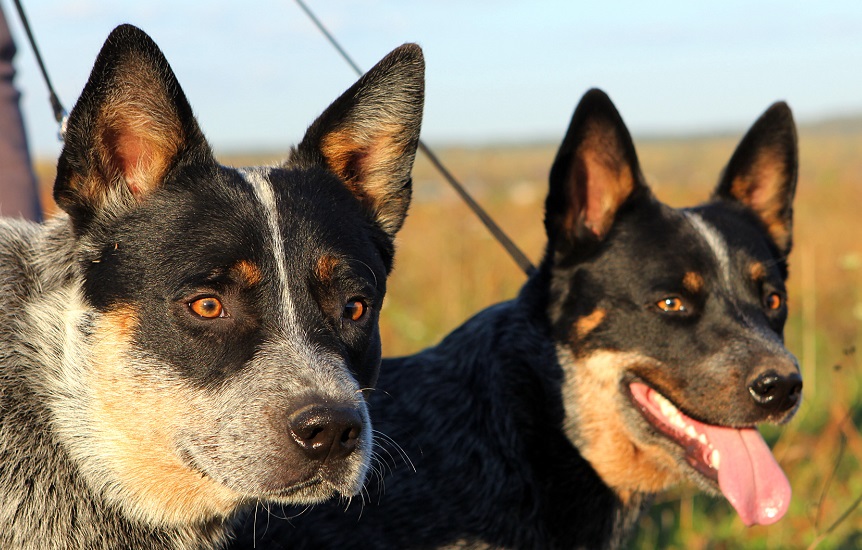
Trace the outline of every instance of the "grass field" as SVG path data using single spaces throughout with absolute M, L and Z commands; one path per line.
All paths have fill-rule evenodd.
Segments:
M 862 216 L 862 125 L 821 125 L 800 130 L 801 172 L 796 202 L 794 238 L 789 285 L 791 316 L 786 329 L 787 346 L 800 358 L 805 384 L 803 407 L 789 425 L 764 431 L 793 486 L 794 498 L 787 516 L 774 526 L 746 529 L 726 502 L 701 495 L 690 487 L 681 487 L 661 497 L 643 521 L 631 548 L 862 548 L 862 507 L 853 508 L 862 496 Z M 526 278 L 425 160 L 419 157 L 414 173 L 415 199 L 409 217 L 398 239 L 398 255 L 383 313 L 382 330 L 386 356 L 412 353 L 434 343 L 482 307 L 513 297 Z M 436 153 L 534 262 L 543 250 L 542 204 L 547 188 L 546 178 L 557 144 L 477 148 L 439 148 Z M 690 205 L 706 198 L 740 136 L 637 141 L 642 167 L 657 197 L 674 206 Z M 48 186 L 53 176 L 51 163 L 40 163 L 38 172 Z M 224 156 L 223 161 L 231 165 L 248 159 Z M 254 160 L 275 160 L 264 155 Z

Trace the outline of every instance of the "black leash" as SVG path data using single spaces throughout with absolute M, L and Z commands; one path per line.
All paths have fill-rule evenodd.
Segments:
M 418 147 L 426 155 L 434 166 L 465 202 L 468 206 L 504 248 L 523 271 L 529 276 L 536 269 L 528 258 L 502 230 L 487 213 L 469 194 L 466 190 L 445 167 L 431 150 L 420 139 Z M 353 69 L 360 76 L 363 72 L 322 23 L 302 0 L 295 0 L 298 4 L 341 56 Z
M 66 131 L 66 126 L 68 115 L 61 103 L 53 87 L 34 37 L 31 30 L 29 23 L 20 0 L 13 0 L 21 21 L 35 56 L 44 80 L 49 91 L 49 99 L 51 104 L 55 119 L 60 126 L 59 133 L 60 141 L 64 140 Z

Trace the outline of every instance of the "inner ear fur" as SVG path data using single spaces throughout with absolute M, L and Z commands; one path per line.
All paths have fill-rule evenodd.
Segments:
M 102 208 L 115 195 L 142 199 L 158 187 L 177 157 L 194 146 L 208 159 L 211 154 L 194 118 L 190 107 L 168 63 L 156 45 L 145 33 L 129 25 L 124 25 L 111 32 L 97 59 L 86 86 L 70 115 L 63 151 L 60 158 L 55 186 L 55 198 L 58 204 L 70 213 L 93 212 Z
M 551 170 L 551 187 L 546 204 L 546 226 L 550 238 L 561 234 L 575 241 L 603 240 L 611 229 L 618 211 L 635 190 L 644 185 L 632 139 L 619 114 L 606 94 L 594 89 L 586 93 L 577 108 Z
M 416 44 L 405 44 L 390 53 L 326 109 L 311 126 L 286 165 L 309 164 L 322 165 L 334 173 L 360 202 L 372 220 L 389 235 L 393 237 L 403 224 L 412 193 L 410 176 L 418 143 L 424 100 L 424 61 L 421 49 Z
M 95 138 L 95 150 L 101 170 L 96 174 L 96 181 L 90 181 L 91 186 L 103 188 L 112 181 L 119 179 L 123 181 L 134 196 L 141 197 L 155 189 L 164 176 L 171 162 L 180 151 L 184 142 L 184 133 L 172 105 L 168 102 L 169 92 L 164 88 L 164 84 L 144 67 L 109 96 L 97 115 Z
M 575 153 L 575 161 L 568 175 L 570 181 L 569 185 L 571 206 L 566 219 L 566 224 L 569 231 L 579 231 L 581 226 L 600 239 L 606 236 L 612 224 L 616 213 L 620 206 L 635 188 L 636 181 L 631 166 L 621 153 L 622 149 L 618 136 L 614 129 L 594 121 L 586 130 L 584 139 Z
M 779 102 L 774 104 L 757 120 L 738 145 L 727 166 L 714 193 L 713 198 L 738 202 L 753 212 L 762 223 L 776 246 L 784 255 L 790 252 L 792 245 L 792 204 L 798 177 L 798 150 L 796 130 L 791 111 L 786 103 Z

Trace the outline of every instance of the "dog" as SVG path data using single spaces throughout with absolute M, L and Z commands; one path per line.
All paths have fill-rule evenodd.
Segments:
M 802 382 L 797 362 L 784 346 L 782 333 L 787 314 L 785 281 L 792 234 L 792 204 L 797 178 L 797 140 L 791 112 L 785 103 L 775 103 L 756 121 L 735 150 L 709 202 L 679 210 L 659 202 L 645 183 L 630 134 L 608 96 L 593 89 L 580 100 L 551 170 L 545 214 L 547 246 L 542 262 L 515 299 L 486 308 L 434 347 L 410 357 L 385 360 L 369 409 L 380 435 L 378 479 L 369 481 L 363 502 L 287 510 L 290 522 L 263 513 L 243 527 L 237 546 L 269 548 L 507 548 L 530 549 L 613 548 L 621 546 L 654 495 L 686 479 L 711 494 L 723 494 L 746 524 L 769 524 L 784 515 L 791 495 L 788 482 L 755 425 L 786 422 L 800 405 Z
M 141 30 L 126 24 L 112 31 L 69 118 L 53 194 L 64 213 L 42 226 L 14 219 L 0 222 L 0 516 L 0 547 L 25 549 L 218 548 L 228 539 L 234 515 L 260 500 L 297 504 L 354 495 L 362 488 L 370 462 L 373 438 L 364 394 L 375 382 L 381 358 L 378 318 L 394 253 L 394 237 L 403 222 L 411 197 L 411 177 L 424 101 L 424 63 L 420 47 L 408 43 L 390 53 L 322 113 L 281 166 L 230 168 L 217 163 L 169 64 L 155 43 Z

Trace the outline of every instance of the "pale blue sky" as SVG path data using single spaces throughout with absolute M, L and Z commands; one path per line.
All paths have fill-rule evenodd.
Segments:
M 473 143 L 560 140 L 577 101 L 585 90 L 596 85 L 609 93 L 635 135 L 713 131 L 742 132 L 773 100 L 786 99 L 801 122 L 862 111 L 862 1 L 724 1 L 720 2 L 484 0 L 306 0 L 361 66 L 367 69 L 392 48 L 406 41 L 419 42 L 426 54 L 427 95 L 423 138 L 433 145 L 452 141 Z M 195 110 L 202 127 L 218 153 L 239 150 L 287 150 L 321 110 L 356 78 L 293 0 L 226 1 L 140 0 L 23 0 L 60 99 L 70 109 L 81 90 L 100 46 L 114 25 L 128 21 L 147 31 L 164 50 Z M 10 0 L 0 0 L 20 46 L 17 63 L 31 145 L 38 156 L 54 156 L 60 149 L 45 89 Z

